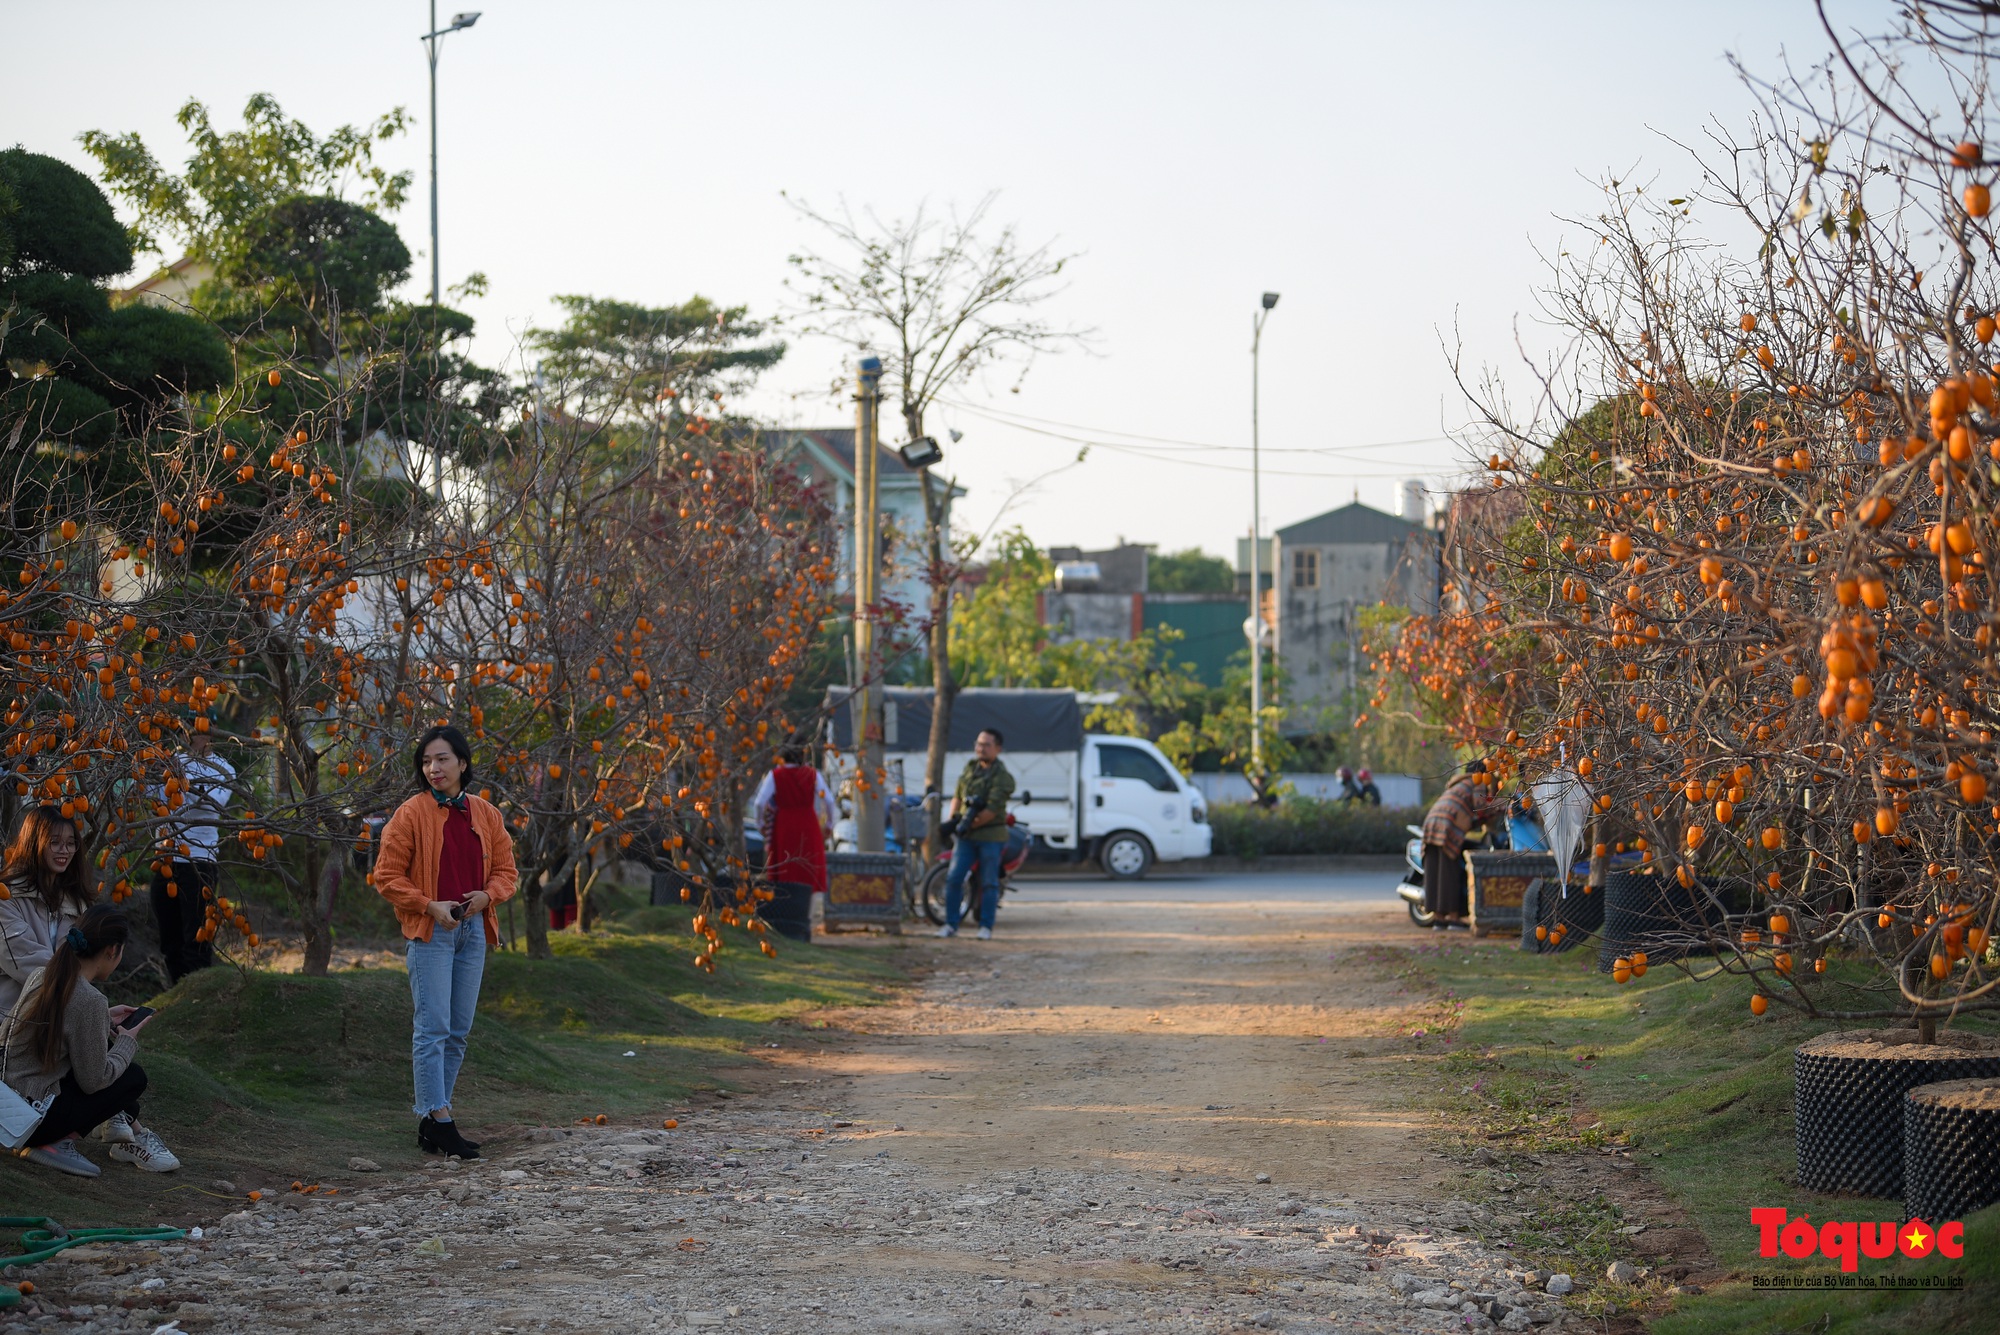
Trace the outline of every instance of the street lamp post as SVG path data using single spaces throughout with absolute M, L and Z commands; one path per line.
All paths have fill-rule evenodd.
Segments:
M 851 698 L 856 760 L 854 813 L 857 823 L 856 848 L 862 852 L 882 852 L 885 844 L 885 809 L 882 793 L 884 693 L 879 678 L 878 610 L 882 544 L 880 520 L 879 444 L 881 359 L 867 355 L 856 362 L 856 399 L 853 597 L 857 681 Z
M 435 308 L 441 300 L 439 237 L 437 70 L 440 44 L 443 36 L 449 33 L 471 28 L 480 16 L 480 11 L 464 12 L 454 15 L 449 26 L 440 30 L 437 24 L 435 0 L 430 1 L 430 30 L 420 39 L 426 44 L 430 78 L 430 149 L 431 183 L 430 202 L 432 279 L 429 299 Z
M 1260 309 L 1253 318 L 1253 402 L 1252 406 L 1253 448 L 1253 519 L 1250 546 L 1250 601 L 1249 636 L 1251 643 L 1251 766 L 1254 771 L 1262 771 L 1261 728 L 1262 687 L 1261 682 L 1261 655 L 1263 632 L 1261 576 L 1261 487 L 1259 421 L 1259 358 L 1262 327 L 1280 298 L 1276 292 L 1264 292 Z

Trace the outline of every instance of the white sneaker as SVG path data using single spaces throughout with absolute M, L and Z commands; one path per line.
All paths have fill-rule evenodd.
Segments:
M 129 1114 L 118 1113 L 105 1122 L 100 1129 L 102 1139 L 110 1144 L 131 1144 L 134 1139 L 134 1121 Z
M 935 934 L 938 938 L 949 938 L 955 936 L 957 932 L 956 928 L 948 925 L 939 928 Z
M 24 1156 L 29 1160 L 75 1176 L 94 1178 L 101 1174 L 101 1168 L 86 1157 L 81 1150 L 79 1142 L 72 1138 L 66 1138 L 53 1144 L 29 1149 Z
M 162 1173 L 177 1171 L 182 1164 L 154 1132 L 133 1120 L 130 1125 L 132 1138 L 129 1142 L 115 1143 L 109 1152 L 111 1158 L 130 1163 L 144 1171 Z
M 981 927 L 977 934 L 977 939 L 983 941 L 991 940 L 993 935 L 991 927 Z

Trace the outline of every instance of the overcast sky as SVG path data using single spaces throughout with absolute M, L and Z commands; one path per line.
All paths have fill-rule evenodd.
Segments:
M 1044 544 L 1106 545 L 1121 538 L 1228 554 L 1250 524 L 1250 326 L 1261 291 L 1280 292 L 1262 353 L 1265 530 L 1360 499 L 1393 510 L 1400 478 L 1449 476 L 1463 451 L 1444 437 L 1468 419 L 1447 354 L 1517 375 L 1516 332 L 1538 347 L 1533 295 L 1565 217 L 1591 213 L 1602 177 L 1642 172 L 1675 189 L 1695 183 L 1682 151 L 1714 116 L 1739 127 L 1755 106 L 1725 57 L 1774 74 L 1782 55 L 1808 65 L 1826 49 L 1809 0 L 1651 3 L 1022 3 L 644 3 L 465 0 L 485 7 L 476 28 L 446 40 L 441 64 L 442 258 L 446 285 L 483 270 L 492 293 L 472 303 L 484 360 L 504 360 L 522 328 L 552 320 L 551 294 L 584 293 L 665 305 L 696 293 L 772 315 L 785 303 L 786 256 L 814 239 L 780 193 L 896 214 L 1001 194 L 994 215 L 1079 254 L 1053 318 L 1097 330 L 1095 349 L 1037 361 L 1017 394 L 1010 375 L 964 389 L 930 424 L 965 432 L 947 460 L 969 492 L 961 516 L 983 530 L 1002 508 Z M 426 6 L 413 0 L 4 4 L 8 78 L 0 83 L 0 138 L 89 167 L 78 133 L 138 130 L 170 166 L 185 156 L 173 113 L 191 95 L 233 126 L 248 95 L 264 90 L 320 132 L 405 105 L 420 122 L 385 158 L 419 177 L 399 224 L 413 251 L 428 249 Z M 826 392 L 844 363 L 838 347 L 798 339 L 754 406 L 796 426 L 850 424 L 850 408 Z M 1078 437 L 1103 441 L 1083 464 L 1020 490 L 1076 456 Z M 1873 23 L 1888 6 L 1851 0 L 1835 12 Z M 1145 437 L 1215 446 L 1214 450 L 1150 449 Z

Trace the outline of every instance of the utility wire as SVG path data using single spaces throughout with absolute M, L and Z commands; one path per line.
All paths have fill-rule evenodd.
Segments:
M 1157 462 L 1242 474 L 1253 472 L 1250 465 L 1185 458 L 1153 448 L 1027 425 L 1022 421 L 1011 421 L 985 409 L 968 404 L 952 402 L 950 406 L 1016 430 Z M 1408 468 L 1383 471 L 1344 470 L 1340 472 L 1301 471 L 1265 467 L 1258 471 L 1274 476 L 1330 480 L 1394 478 L 1408 476 Z M 1197 446 L 1201 449 L 1232 450 L 1248 447 Z M 1321 451 L 1290 451 L 1317 453 Z
M 1111 436 L 1133 449 L 1144 448 L 1138 442 L 1171 449 L 1249 453 L 1250 446 L 1219 444 L 1153 436 L 1112 429 L 1095 428 L 944 398 L 947 405 L 1009 425 L 1032 423 L 1048 428 L 1061 428 L 1066 431 L 1088 433 L 1087 438 L 1082 436 L 1062 436 L 1093 444 L 1110 444 L 1100 437 Z M 1263 447 L 1263 454 L 1294 454 L 1335 455 L 1372 450 L 1404 447 L 1449 441 L 1450 437 L 1440 435 L 1428 437 L 1340 446 L 1303 447 Z

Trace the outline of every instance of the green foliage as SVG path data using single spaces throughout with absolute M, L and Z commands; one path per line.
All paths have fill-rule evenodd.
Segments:
M 1214 836 L 1213 854 L 1248 859 L 1285 854 L 1401 854 L 1409 838 L 1404 825 L 1421 822 L 1422 810 L 1370 806 L 1363 803 L 1321 800 L 1292 796 L 1271 807 L 1242 803 L 1216 804 L 1208 809 Z
M 131 252 L 107 199 L 90 180 L 56 159 L 15 149 L 0 153 L 0 257 L 0 419 L 0 440 L 20 431 L 27 446 L 61 445 L 67 455 L 33 449 L 25 468 L 11 478 L 17 524 L 61 475 L 64 488 L 131 471 L 131 457 L 155 410 L 170 393 L 210 390 L 229 376 L 228 350 L 214 330 L 187 315 L 161 310 L 114 311 L 100 280 L 130 268 Z
M 1183 707 L 1181 721 L 1154 741 L 1184 770 L 1215 768 L 1244 772 L 1261 798 L 1270 796 L 1276 772 L 1289 766 L 1296 754 L 1292 742 L 1278 730 L 1285 711 L 1279 702 L 1286 677 L 1281 664 L 1269 655 L 1262 660 L 1264 705 L 1259 722 L 1262 769 L 1251 765 L 1253 723 L 1249 695 L 1249 654 L 1246 646 L 1225 671 L 1221 687 L 1191 694 Z
M 950 651 L 955 675 L 964 686 L 1025 687 L 1048 685 L 1042 651 L 1047 639 L 1038 608 L 1038 597 L 1051 585 L 1054 565 L 1025 532 L 1016 527 L 997 536 L 984 579 L 960 605 L 950 627 Z
M 1163 626 L 1149 629 L 1131 641 L 1078 640 L 1048 647 L 1044 653 L 1048 685 L 1070 687 L 1081 692 L 1113 694 L 1116 699 L 1093 704 L 1086 715 L 1086 726 L 1094 731 L 1154 738 L 1176 765 L 1186 769 L 1192 750 L 1179 742 L 1186 710 L 1204 691 L 1190 664 L 1176 660 L 1173 647 L 1183 636 L 1176 628 Z
M 1018 527 L 1000 535 L 984 581 L 967 598 L 951 624 L 953 668 L 964 685 L 1023 688 L 1069 688 L 1083 693 L 1116 695 L 1116 700 L 1091 704 L 1085 722 L 1090 730 L 1156 738 L 1174 761 L 1184 767 L 1191 752 L 1179 730 L 1190 703 L 1203 692 L 1189 665 L 1175 660 L 1172 645 L 1182 637 L 1173 627 L 1155 627 L 1128 641 L 1080 639 L 1049 643 L 1037 602 L 1054 574 L 1053 562 Z
M 676 306 L 653 308 L 619 300 L 577 295 L 558 295 L 554 300 L 567 314 L 558 330 L 530 332 L 525 342 L 542 355 L 541 371 L 548 382 L 589 388 L 609 409 L 598 414 L 649 424 L 709 408 L 713 394 L 742 392 L 761 372 L 776 364 L 786 351 L 783 342 L 758 343 L 768 326 L 748 318 L 746 307 L 722 307 L 698 295 Z
M 322 138 L 299 120 L 287 118 L 274 98 L 261 92 L 248 99 L 241 130 L 216 131 L 205 104 L 190 98 L 177 118 L 194 147 L 183 175 L 168 174 L 135 132 L 116 136 L 94 130 L 79 136 L 84 149 L 99 162 L 105 185 L 136 214 L 129 244 L 139 250 L 161 252 L 163 238 L 177 239 L 188 255 L 219 263 L 237 248 L 241 237 L 276 206 L 299 196 L 340 195 L 352 181 L 361 185 L 358 203 L 375 210 L 394 211 L 407 200 L 411 172 L 390 173 L 373 162 L 374 148 L 408 129 L 411 120 L 400 107 L 364 127 L 344 125 Z
M 209 325 L 180 313 L 149 305 L 133 304 L 110 311 L 102 321 L 83 332 L 76 342 L 105 391 L 126 407 L 168 392 L 196 392 L 213 388 L 228 381 L 233 369 L 229 348 L 222 336 Z
M 1208 593 L 1228 593 L 1235 589 L 1235 575 L 1232 565 L 1222 558 L 1212 556 L 1195 547 L 1178 552 L 1153 554 L 1148 561 L 1148 588 L 1154 592 Z
M 375 147 L 407 129 L 408 119 L 398 108 L 365 127 L 343 126 L 321 137 L 261 93 L 248 101 L 241 130 L 218 131 L 202 103 L 189 100 L 179 117 L 194 146 L 181 175 L 167 173 L 137 134 L 86 133 L 83 146 L 100 162 L 107 186 L 137 217 L 134 235 L 144 248 L 159 250 L 171 237 L 215 274 L 193 294 L 192 305 L 227 334 L 240 381 L 236 398 L 271 422 L 315 421 L 351 451 L 338 470 L 362 489 L 380 488 L 391 501 L 408 485 L 369 478 L 362 443 L 378 433 L 463 460 L 483 457 L 503 416 L 517 416 L 517 401 L 498 373 L 473 363 L 465 353 L 474 325 L 462 312 L 392 298 L 411 273 L 412 253 L 382 213 L 405 202 L 411 177 L 375 165 Z M 209 366 L 214 358 L 165 344 L 162 330 L 148 329 L 155 357 L 148 379 L 172 379 L 176 367 Z M 258 419 L 245 415 L 231 433 L 251 458 L 260 452 Z M 239 538 L 225 518 L 207 527 L 199 544 L 203 549 Z M 339 364 L 339 375 L 297 374 L 298 359 L 324 366 Z M 287 371 L 280 386 L 265 383 L 270 369 Z
M 16 148 L 0 151 L 0 184 L 11 201 L 0 214 L 0 268 L 16 273 L 50 272 L 100 281 L 126 272 L 132 267 L 132 247 L 102 191 L 86 176 L 57 159 Z
M 380 309 L 388 292 L 408 278 L 412 256 L 393 226 L 366 208 L 326 196 L 300 196 L 280 202 L 256 217 L 238 234 L 220 266 L 226 280 L 278 307 L 299 307 L 323 324 L 340 312 L 372 313 Z
M 88 453 L 100 450 L 110 442 L 116 430 L 116 416 L 110 404 L 100 395 L 73 381 L 49 376 L 16 382 L 0 393 L 0 433 L 10 434 L 16 426 L 25 426 L 25 440 L 53 439 L 62 441 L 72 449 Z

